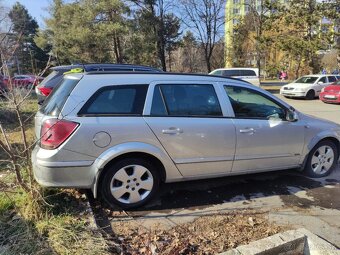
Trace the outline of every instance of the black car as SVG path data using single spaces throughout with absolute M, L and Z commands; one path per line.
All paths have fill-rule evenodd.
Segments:
M 58 66 L 50 68 L 52 71 L 36 88 L 35 90 L 38 97 L 38 104 L 42 104 L 46 97 L 50 94 L 53 89 L 62 79 L 64 73 L 79 68 L 85 72 L 96 71 L 113 71 L 122 72 L 127 71 L 150 72 L 162 72 L 161 70 L 154 68 L 146 66 L 127 64 L 75 64 L 77 65 L 72 65 Z

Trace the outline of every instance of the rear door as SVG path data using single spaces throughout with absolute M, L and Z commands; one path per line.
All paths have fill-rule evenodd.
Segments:
M 152 95 L 148 96 L 152 101 L 148 112 L 145 112 L 145 120 L 164 148 L 168 153 L 184 177 L 222 175 L 230 172 L 231 170 L 234 157 L 236 140 L 235 135 L 235 128 L 231 119 L 223 116 L 228 114 L 223 105 L 221 107 L 219 97 L 215 90 L 220 88 L 214 83 L 186 82 L 177 83 L 173 82 L 166 83 L 155 83 L 150 86 Z

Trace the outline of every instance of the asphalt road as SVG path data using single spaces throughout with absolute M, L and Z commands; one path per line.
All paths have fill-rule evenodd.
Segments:
M 115 222 L 141 225 L 147 228 L 169 228 L 175 225 L 191 221 L 202 215 L 214 214 L 230 210 L 245 209 L 259 209 L 268 211 L 269 219 L 279 224 L 294 227 L 304 227 L 340 248 L 340 166 L 328 177 L 320 179 L 311 179 L 294 170 L 238 176 L 170 184 L 164 184 L 161 188 L 161 192 L 154 201 L 140 210 L 127 212 L 126 217 L 111 217 L 111 224 L 114 230 Z M 327 105 L 318 100 L 307 101 L 305 100 L 283 99 L 300 111 L 340 123 L 340 105 Z

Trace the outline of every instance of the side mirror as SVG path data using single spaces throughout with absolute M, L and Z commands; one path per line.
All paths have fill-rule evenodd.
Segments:
M 321 81 L 318 81 L 317 84 L 323 84 L 325 82 Z
M 286 120 L 290 122 L 296 122 L 298 119 L 298 114 L 293 110 L 288 110 L 286 116 Z

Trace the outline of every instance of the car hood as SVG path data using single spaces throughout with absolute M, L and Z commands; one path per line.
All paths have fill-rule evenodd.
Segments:
M 290 83 L 288 84 L 283 86 L 283 87 L 298 88 L 307 88 L 313 85 L 314 84 L 302 83 Z
M 327 86 L 325 89 L 325 91 L 340 91 L 340 85 L 329 85 L 331 86 Z

